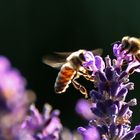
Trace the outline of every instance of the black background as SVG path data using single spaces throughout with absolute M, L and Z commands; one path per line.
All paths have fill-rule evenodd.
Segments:
M 106 1 L 96 0 L 50 0 L 43 0 L 39 1 L 35 0 L 25 0 L 9 1 L 5 0 L 0 2 L 0 54 L 7 56 L 10 60 L 13 66 L 18 68 L 26 79 L 28 83 L 27 88 L 34 90 L 37 96 L 36 106 L 41 110 L 45 102 L 49 102 L 55 108 L 59 108 L 61 112 L 62 123 L 69 128 L 74 129 L 83 124 L 79 117 L 77 117 L 74 111 L 74 107 L 77 100 L 83 96 L 70 85 L 70 86 L 66 93 L 61 95 L 55 95 L 53 87 L 58 71 L 42 63 L 42 58 L 45 54 L 56 51 L 75 51 L 81 49 L 91 50 L 97 48 L 103 48 L 104 50 L 103 56 L 109 54 L 112 58 L 112 49 L 110 44 L 115 41 L 119 40 L 126 35 L 140 37 L 140 0 L 134 0 L 133 1 L 127 0 Z M 132 79 L 135 83 L 135 91 L 130 91 L 128 99 L 137 97 L 139 104 L 139 84 L 140 74 L 133 74 Z M 140 112 L 139 105 L 132 110 L 134 110 L 132 121 L 133 127 L 140 122 L 139 116 Z

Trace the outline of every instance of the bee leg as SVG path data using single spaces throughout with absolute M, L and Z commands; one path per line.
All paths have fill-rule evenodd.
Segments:
M 134 61 L 134 56 L 132 54 L 132 59 L 127 62 L 129 63 L 131 62 Z
M 129 74 L 133 74 L 135 70 L 136 69 L 140 68 L 140 65 L 138 65 L 133 67 L 129 70 Z
M 94 82 L 94 77 L 90 75 L 83 75 L 86 79 L 92 82 Z
M 86 88 L 79 83 L 74 79 L 72 81 L 73 86 L 78 90 L 84 95 L 85 95 L 85 98 L 89 97 L 88 96 L 88 94 Z
M 128 65 L 126 64 L 130 63 L 134 61 L 134 57 L 133 54 L 131 60 L 128 61 L 126 60 L 123 61 L 123 66 Z
M 136 56 L 136 58 L 140 63 L 140 55 L 139 52 Z
M 84 76 L 84 78 L 92 82 L 94 82 L 94 77 L 87 72 L 89 71 L 83 72 L 84 71 L 79 71 L 78 74 Z

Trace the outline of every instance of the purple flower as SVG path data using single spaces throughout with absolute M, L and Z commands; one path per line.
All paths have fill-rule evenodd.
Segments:
M 3 140 L 63 140 L 62 133 L 64 136 L 64 131 L 61 129 L 63 128 L 61 122 L 59 118 L 59 114 L 60 114 L 59 110 L 52 110 L 52 108 L 49 104 L 45 104 L 44 107 L 43 113 L 40 113 L 34 104 L 30 105 L 34 99 L 34 95 L 27 91 L 26 88 L 26 80 L 21 76 L 20 72 L 16 69 L 11 67 L 11 65 L 7 58 L 0 56 L 0 125 L 0 139 Z M 74 140 L 75 135 L 73 134 L 72 135 Z
M 126 98 L 129 94 L 130 90 L 134 90 L 134 83 L 130 81 L 129 77 L 135 72 L 140 72 L 140 63 L 135 55 L 129 51 L 131 43 L 126 45 L 130 45 L 125 47 L 125 43 L 119 41 L 113 44 L 113 51 L 115 58 L 113 60 L 107 55 L 104 60 L 101 56 L 95 55 L 90 51 L 85 51 L 84 56 L 85 60 L 82 64 L 85 69 L 91 73 L 91 82 L 93 82 L 93 89 L 89 92 L 89 96 L 88 100 L 80 99 L 76 105 L 76 111 L 80 116 L 89 121 L 88 125 L 84 127 L 78 127 L 78 132 L 72 131 L 62 126 L 59 116 L 60 113 L 58 109 L 53 110 L 51 105 L 45 103 L 43 111 L 41 114 L 39 111 L 32 102 L 33 102 L 32 98 L 35 96 L 26 91 L 26 81 L 21 75 L 19 71 L 11 66 L 10 62 L 4 57 L 0 55 L 0 125 L 0 140 L 130 140 L 134 139 L 137 134 L 140 133 L 140 124 L 131 129 L 131 120 L 133 112 L 132 107 L 138 104 L 136 98 L 131 99 L 126 102 Z M 135 41 L 140 42 L 136 38 L 132 38 L 131 41 Z
M 116 55 L 117 61 L 115 61 L 117 66 L 120 65 L 120 66 L 123 65 L 124 60 L 126 62 L 128 62 L 128 66 L 126 71 L 128 72 L 129 71 L 132 69 L 134 70 L 132 71 L 140 72 L 140 66 L 138 65 L 140 65 L 138 60 L 134 57 L 132 53 L 127 53 L 126 54 L 127 50 L 123 50 L 122 52 L 123 46 L 121 43 L 122 42 L 116 43 L 113 45 L 113 50 L 115 57 Z
M 15 130 L 19 128 L 19 124 L 22 122 L 26 115 L 27 108 L 29 103 L 29 101 L 27 98 L 27 94 L 25 94 L 26 90 L 25 91 L 26 82 L 24 78 L 21 75 L 17 69 L 12 68 L 10 63 L 5 57 L 1 56 L 0 57 L 0 125 L 0 135 L 1 139 L 10 140 L 8 139 L 13 139 L 17 136 L 14 133 Z
M 129 90 L 133 90 L 134 88 L 134 83 L 130 82 L 129 77 L 131 75 L 135 72 L 140 72 L 140 64 L 131 53 L 126 53 L 127 51 L 122 49 L 123 46 L 121 42 L 118 42 L 113 45 L 113 51 L 116 58 L 116 59 L 111 60 L 109 56 L 109 55 L 105 58 L 105 62 L 100 56 L 95 56 L 89 52 L 88 52 L 84 54 L 86 62 L 83 65 L 84 68 L 92 72 L 92 76 L 94 77 L 94 82 L 93 82 L 95 89 L 93 89 L 90 93 L 90 99 L 94 104 L 88 109 L 92 111 L 93 115 L 94 114 L 89 123 L 89 126 L 86 128 L 81 127 L 77 129 L 82 135 L 84 140 L 93 140 L 96 138 L 93 135 L 99 134 L 98 139 L 103 140 L 112 140 L 110 139 L 119 140 L 131 140 L 135 138 L 136 134 L 140 133 L 140 127 L 136 126 L 134 130 L 131 130 L 131 123 L 130 119 L 132 116 L 132 112 L 130 108 L 135 105 L 137 104 L 137 102 L 135 98 L 129 101 L 126 101 L 126 97 L 129 93 L 128 94 Z M 88 131 L 89 127 L 94 127 L 97 131 L 94 133 L 93 129 L 92 132 Z M 82 110 L 81 112 L 84 117 Z M 81 107 L 82 109 L 82 104 Z
M 43 114 L 40 114 L 37 108 L 33 105 L 30 106 L 30 115 L 26 117 L 26 118 L 22 125 L 22 129 L 28 131 L 29 134 L 36 140 L 59 140 L 60 138 L 60 134 L 62 130 L 62 125 L 60 121 L 59 116 L 58 118 L 60 112 L 57 110 L 53 110 L 52 112 L 52 108 L 49 104 L 45 104 L 44 109 L 44 110 Z
M 96 128 L 97 127 L 90 126 L 86 128 L 82 127 L 79 127 L 78 129 L 79 133 L 83 136 L 83 140 L 100 140 L 100 137 L 98 132 Z
M 101 71 L 104 69 L 105 65 L 103 60 L 102 57 L 98 56 L 94 56 L 92 52 L 88 51 L 87 51 L 84 53 L 85 61 L 83 65 L 83 67 L 87 69 L 88 70 L 93 72 L 93 76 L 95 72 L 96 74 L 96 71 L 100 70 Z
M 84 119 L 89 121 L 90 120 L 94 117 L 94 115 L 89 108 L 93 107 L 92 106 L 92 104 L 89 100 L 83 99 L 79 99 L 76 105 L 75 109 L 77 113 L 78 114 Z

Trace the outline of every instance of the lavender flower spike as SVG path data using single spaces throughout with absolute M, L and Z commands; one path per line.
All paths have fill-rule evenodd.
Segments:
M 92 55 L 89 60 L 89 52 L 84 55 L 86 59 L 85 58 L 86 61 L 83 66 L 84 68 L 90 70 L 92 73 L 93 78 L 94 76 L 94 88 L 90 93 L 90 100 L 95 104 L 90 107 L 91 111 L 94 115 L 94 116 L 91 120 L 88 127 L 87 128 L 79 127 L 78 130 L 83 137 L 83 140 L 90 140 L 90 136 L 93 135 L 86 129 L 90 126 L 96 128 L 98 132 L 95 133 L 99 134 L 98 140 L 131 140 L 135 138 L 136 134 L 140 133 L 140 127 L 139 125 L 134 128 L 134 130 L 131 130 L 131 122 L 130 117 L 131 119 L 133 111 L 132 113 L 131 107 L 137 104 L 137 100 L 135 98 L 127 102 L 126 99 L 127 95 L 129 95 L 129 91 L 134 89 L 134 83 L 130 82 L 129 77 L 131 75 L 135 72 L 140 72 L 140 63 L 137 57 L 139 56 L 135 56 L 133 55 L 135 54 L 130 52 L 129 49 L 133 49 L 131 45 L 133 44 L 129 42 L 127 42 L 131 44 L 126 44 L 129 46 L 125 46 L 124 42 L 117 42 L 113 44 L 113 51 L 116 58 L 112 60 L 110 59 L 109 55 L 105 58 L 105 62 L 102 57 Z M 95 140 L 95 138 L 91 138 L 91 140 Z
M 34 140 L 59 140 L 60 138 L 60 134 L 62 130 L 62 125 L 58 116 L 59 116 L 60 112 L 57 110 L 52 110 L 52 108 L 49 104 L 45 104 L 44 109 L 43 115 L 41 114 L 35 106 L 36 105 L 31 105 L 30 108 L 30 115 L 26 117 L 26 118 L 22 125 L 22 129 L 23 131 L 27 131 Z
M 24 119 L 26 115 L 27 108 L 29 103 L 29 101 L 27 98 L 27 94 L 25 94 L 26 90 L 25 89 L 26 82 L 24 78 L 21 75 L 17 69 L 12 68 L 10 62 L 4 56 L 0 56 L 0 125 L 0 139 L 8 140 L 10 139 L 14 139 L 18 136 L 16 135 L 18 134 L 14 133 L 20 126 L 19 125 Z
M 59 114 L 60 114 L 59 110 L 52 110 L 52 108 L 49 104 L 45 104 L 44 109 L 42 115 L 35 106 L 35 105 L 31 104 L 30 99 L 31 95 L 29 96 L 28 97 L 27 91 L 25 87 L 26 86 L 26 82 L 24 78 L 21 75 L 19 71 L 11 67 L 11 65 L 7 58 L 0 56 L 0 140 L 60 140 L 61 139 L 62 129 L 62 125 L 59 118 Z

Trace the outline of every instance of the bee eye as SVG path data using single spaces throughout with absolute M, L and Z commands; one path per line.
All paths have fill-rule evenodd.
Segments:
M 92 70 L 90 66 L 87 66 L 86 69 L 89 73 L 91 70 Z
M 81 53 L 80 55 L 79 53 L 79 58 L 83 61 L 85 61 L 85 58 L 83 53 Z
M 90 71 L 90 67 L 89 66 L 86 68 L 89 72 Z

